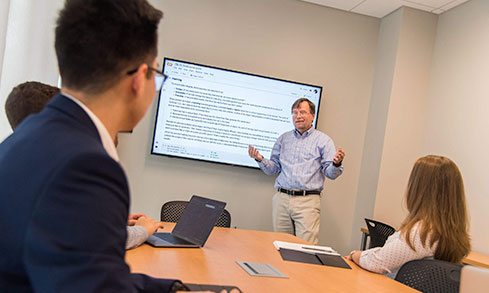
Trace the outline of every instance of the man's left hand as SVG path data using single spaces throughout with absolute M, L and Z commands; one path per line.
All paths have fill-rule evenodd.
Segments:
M 334 163 L 338 165 L 339 164 L 342 162 L 345 156 L 345 155 L 344 151 L 340 148 L 339 148 L 333 160 Z
M 164 227 L 162 222 L 157 221 L 152 218 L 145 216 L 141 216 L 136 220 L 135 225 L 144 227 L 146 230 L 148 234 L 148 236 L 150 236 L 160 228 L 162 228 Z
M 146 217 L 146 215 L 141 213 L 137 213 L 133 214 L 130 214 L 128 220 L 128 226 L 134 226 L 137 220 L 141 217 Z

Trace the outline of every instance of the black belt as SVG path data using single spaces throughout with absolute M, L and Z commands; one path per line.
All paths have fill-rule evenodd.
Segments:
M 278 191 L 284 193 L 294 196 L 305 196 L 311 194 L 319 194 L 322 192 L 318 190 L 291 190 L 280 188 L 278 188 Z

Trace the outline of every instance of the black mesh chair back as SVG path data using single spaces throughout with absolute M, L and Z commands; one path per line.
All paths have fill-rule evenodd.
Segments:
M 177 223 L 180 218 L 188 203 L 188 201 L 171 201 L 164 203 L 161 209 L 161 216 L 160 220 L 166 222 L 172 222 Z M 229 228 L 231 225 L 231 215 L 225 208 L 222 213 L 218 219 L 215 225 L 217 227 L 225 227 Z
M 395 279 L 396 280 L 408 286 L 425 293 L 433 293 L 437 292 L 450 293 L 458 293 L 460 284 L 460 276 L 463 265 L 439 260 L 429 259 L 423 259 L 421 260 L 415 260 L 405 263 L 399 270 Z
M 373 220 L 372 220 L 365 218 L 365 221 L 367 225 L 367 227 L 369 231 L 370 241 L 369 248 L 378 247 L 380 247 L 384 245 L 387 239 L 390 235 L 394 234 L 395 230 L 394 228 L 384 223 Z
M 172 222 L 177 223 L 180 218 L 188 203 L 188 201 L 170 201 L 163 204 L 161 211 L 161 221 L 168 222 Z
M 215 225 L 217 227 L 223 227 L 230 228 L 231 226 L 231 216 L 229 212 L 225 209 L 224 209 L 217 221 Z

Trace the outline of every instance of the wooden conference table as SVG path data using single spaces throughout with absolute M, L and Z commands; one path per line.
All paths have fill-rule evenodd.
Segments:
M 237 286 L 244 292 L 390 292 L 417 292 L 417 291 L 382 275 L 367 272 L 347 260 L 353 270 L 287 261 L 283 261 L 279 253 L 272 243 L 276 240 L 308 244 L 306 242 L 292 235 L 280 233 L 215 227 L 203 248 L 155 248 L 146 244 L 127 252 L 126 260 L 134 273 L 144 273 L 154 277 L 180 279 L 184 282 L 193 283 Z M 258 262 L 271 264 L 288 277 L 288 279 L 251 276 L 238 265 L 236 261 Z M 163 231 L 172 231 L 174 223 L 166 223 Z

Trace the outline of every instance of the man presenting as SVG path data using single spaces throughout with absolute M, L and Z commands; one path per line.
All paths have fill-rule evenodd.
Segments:
M 114 140 L 118 131 L 133 129 L 146 112 L 165 78 L 156 68 L 157 42 L 157 29 L 162 13 L 148 4 L 146 0 L 66 0 L 58 18 L 55 33 L 55 48 L 63 84 L 61 91 L 39 114 L 29 116 L 0 146 L 0 252 L 0 292 L 170 292 L 182 288 L 181 282 L 174 280 L 156 279 L 140 274 L 131 274 L 124 260 L 127 223 L 130 197 L 127 180 L 118 160 Z
M 249 146 L 249 156 L 257 161 L 261 169 L 268 175 L 280 173 L 275 182 L 275 187 L 279 191 L 273 196 L 272 207 L 272 214 L 274 231 L 292 234 L 317 245 L 320 222 L 320 196 L 323 186 L 325 176 L 333 180 L 342 174 L 343 170 L 342 162 L 345 155 L 341 148 L 336 152 L 332 139 L 325 134 L 311 127 L 315 117 L 315 105 L 306 98 L 300 98 L 291 107 L 293 122 L 296 129 L 285 133 L 280 136 L 273 147 L 270 159 L 264 158 L 255 147 Z

